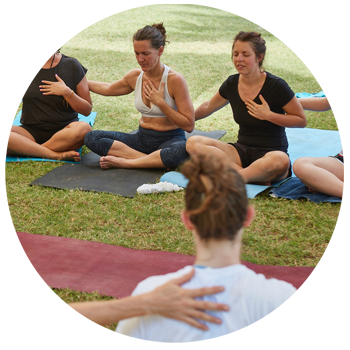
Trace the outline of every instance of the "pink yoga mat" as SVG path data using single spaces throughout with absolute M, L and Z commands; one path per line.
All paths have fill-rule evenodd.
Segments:
M 138 283 L 149 276 L 165 274 L 176 271 L 187 265 L 193 264 L 195 257 L 171 252 L 137 250 L 101 243 L 61 237 L 48 236 L 17 232 L 20 241 L 29 259 L 39 274 L 48 285 L 53 288 L 67 288 L 78 291 L 91 292 L 97 291 L 99 294 L 113 296 L 118 298 L 130 295 Z M 244 265 L 258 273 L 262 273 L 268 278 L 277 278 L 291 283 L 298 289 L 311 273 L 314 268 L 308 267 L 269 266 L 258 265 L 241 261 Z

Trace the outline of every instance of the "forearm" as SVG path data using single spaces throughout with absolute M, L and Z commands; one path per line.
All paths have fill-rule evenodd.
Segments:
M 74 111 L 75 111 L 85 116 L 91 115 L 90 114 L 92 110 L 92 103 L 84 99 L 77 94 L 75 92 L 73 95 L 73 90 L 69 89 L 69 92 L 65 93 L 63 96 L 65 99 L 64 103 L 68 103 Z
M 331 107 L 326 97 L 316 97 L 312 98 L 300 98 L 298 99 L 302 106 L 304 110 L 317 111 L 327 111 L 332 108 Z
M 207 117 L 213 113 L 213 112 L 209 110 L 209 101 L 207 101 L 203 103 L 195 110 L 195 119 L 196 121 L 202 119 L 206 118 Z
M 283 127 L 296 128 L 302 128 L 306 126 L 307 125 L 307 121 L 305 116 L 301 116 L 290 114 L 282 114 L 271 112 L 270 111 L 268 118 L 265 119 L 275 124 Z
M 192 110 L 185 114 L 180 113 L 180 112 L 175 110 L 172 108 L 163 100 L 162 102 L 157 105 L 161 110 L 167 118 L 180 128 L 188 132 L 192 132 L 194 128 L 194 111 Z
M 88 84 L 89 88 L 90 91 L 104 96 L 111 96 L 110 90 L 111 84 L 111 83 L 104 82 L 100 82 L 88 80 Z
M 92 321 L 100 325 L 105 325 L 118 322 L 124 319 L 137 316 L 142 316 L 147 314 L 147 307 L 144 301 L 144 296 L 140 295 L 138 296 L 127 297 L 120 299 L 116 300 L 102 301 L 97 301 L 77 303 L 70 303 L 69 305 L 78 312 Z

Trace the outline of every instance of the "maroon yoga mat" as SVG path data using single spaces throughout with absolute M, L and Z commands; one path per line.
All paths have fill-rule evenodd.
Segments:
M 187 265 L 193 264 L 195 257 L 171 252 L 137 250 L 101 243 L 61 237 L 48 236 L 17 232 L 20 241 L 29 259 L 39 274 L 48 285 L 53 288 L 67 288 L 78 291 L 87 292 L 98 291 L 99 294 L 113 296 L 118 298 L 130 295 L 138 283 L 149 276 L 165 274 L 176 271 Z M 310 267 L 266 266 L 258 265 L 241 261 L 244 265 L 258 273 L 262 273 L 268 278 L 277 278 L 291 283 L 298 289 L 314 269 Z

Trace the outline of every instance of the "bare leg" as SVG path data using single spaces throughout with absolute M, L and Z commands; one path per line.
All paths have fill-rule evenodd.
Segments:
M 8 153 L 19 155 L 59 160 L 65 160 L 80 161 L 80 157 L 79 153 L 71 150 L 67 150 L 66 152 L 57 152 L 36 143 L 34 139 L 28 131 L 22 128 L 17 126 L 13 126 L 10 133 L 8 144 Z
M 163 168 L 165 167 L 162 162 L 160 155 L 160 150 L 159 150 L 147 155 L 138 158 L 130 159 L 108 155 L 100 158 L 100 164 L 101 168 L 105 169 L 112 168 Z
M 272 151 L 265 154 L 265 156 L 259 159 L 254 162 L 249 166 L 239 171 L 240 175 L 242 176 L 246 183 L 257 183 L 266 185 L 270 186 L 272 182 L 276 182 L 281 181 L 287 178 L 290 164 L 290 160 L 286 153 L 279 151 Z
M 296 160 L 293 165 L 293 169 L 296 176 L 308 187 L 315 191 L 340 198 L 342 198 L 344 181 L 344 165 L 336 159 L 329 157 L 304 157 Z
M 112 156 L 120 158 L 130 159 L 134 159 L 144 157 L 147 155 L 134 149 L 119 141 L 114 141 L 111 148 L 110 149 L 107 156 Z
M 242 164 L 238 153 L 235 147 L 231 145 L 218 140 L 213 139 L 201 136 L 191 136 L 187 141 L 186 145 L 186 149 L 190 156 L 201 154 L 209 154 L 226 162 L 230 164 L 236 171 L 242 170 Z
M 41 145 L 45 147 L 57 152 L 61 152 L 69 150 L 73 150 L 81 147 L 84 143 L 84 138 L 87 133 L 91 131 L 91 127 L 88 123 L 81 121 L 71 123 L 61 130 L 56 133 L 46 142 Z

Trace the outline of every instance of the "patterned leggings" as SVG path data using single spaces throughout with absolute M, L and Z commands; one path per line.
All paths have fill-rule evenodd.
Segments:
M 138 131 L 133 134 L 111 131 L 106 131 L 98 130 L 87 133 L 84 140 L 84 144 L 92 151 L 102 156 L 106 156 L 111 148 L 114 141 L 118 141 L 124 143 L 129 147 L 140 152 L 147 154 L 153 153 L 154 151 L 161 150 L 160 155 L 164 167 L 170 168 L 174 168 L 180 165 L 190 157 L 186 150 L 186 141 L 185 132 L 181 129 L 172 130 L 163 132 L 147 129 L 145 129 L 140 126 Z

